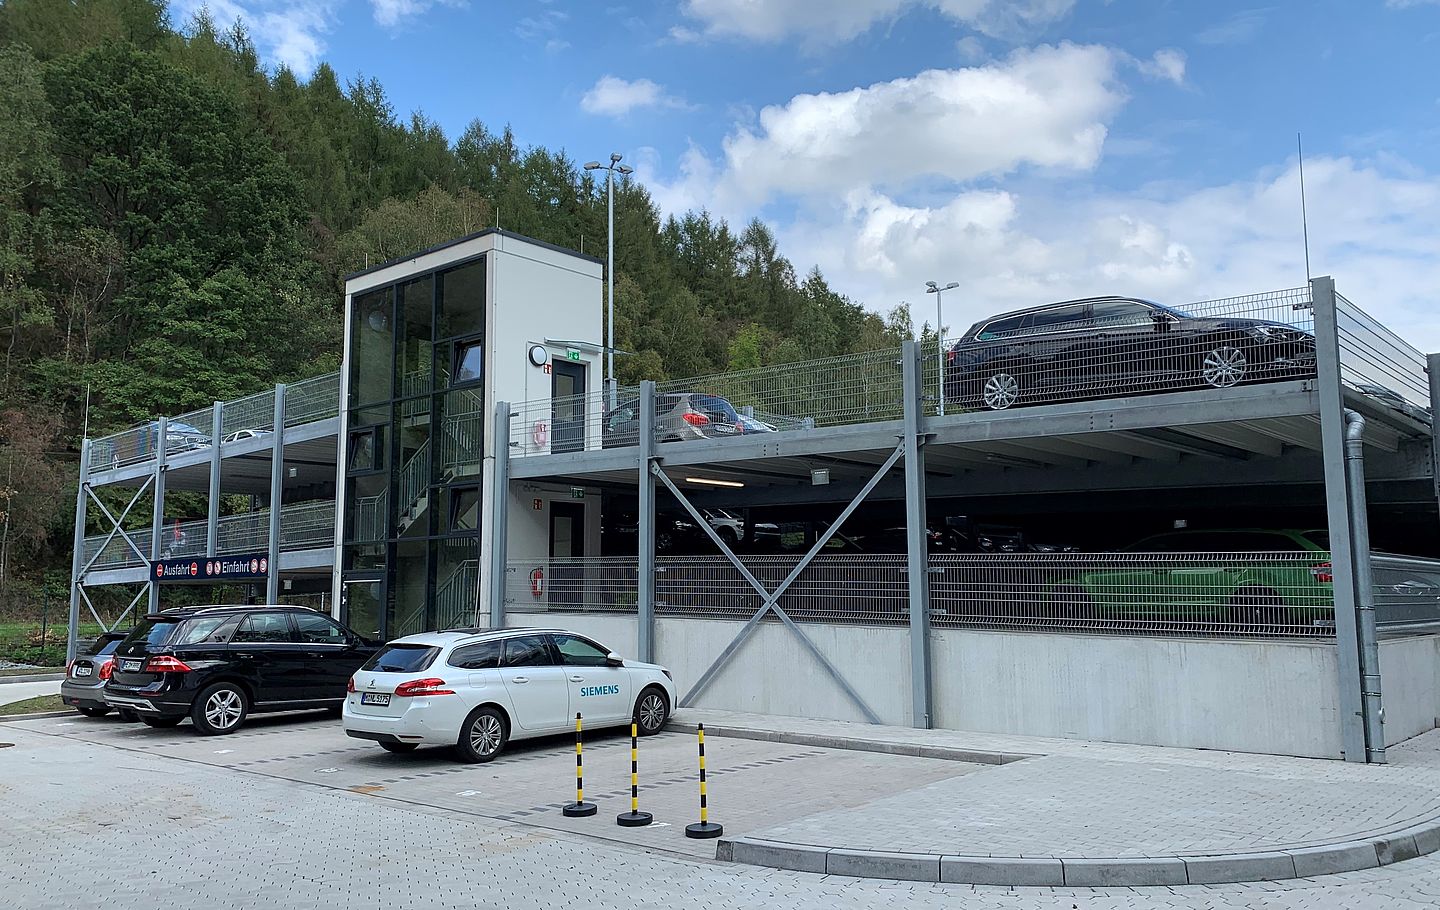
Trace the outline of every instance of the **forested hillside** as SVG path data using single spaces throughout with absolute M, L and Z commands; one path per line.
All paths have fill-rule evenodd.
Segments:
M 207 19 L 172 23 L 161 0 L 2 0 L 0 11 L 0 283 L 5 366 L 0 401 L 0 585 L 68 572 L 78 440 L 86 429 L 93 436 L 163 413 L 172 414 L 335 368 L 340 355 L 341 276 L 348 271 L 495 224 L 559 245 L 601 250 L 605 238 L 605 189 L 563 151 L 527 146 L 478 108 L 462 136 L 448 137 L 422 114 L 395 112 L 378 81 L 320 66 L 310 75 L 265 69 L 244 29 L 219 30 Z M 641 182 L 631 180 L 616 190 L 617 346 L 633 353 L 617 363 L 622 383 L 812 358 L 897 344 L 911 329 L 903 309 L 883 319 L 831 290 L 817 270 L 801 277 L 758 220 L 737 229 L 701 211 L 663 220 Z

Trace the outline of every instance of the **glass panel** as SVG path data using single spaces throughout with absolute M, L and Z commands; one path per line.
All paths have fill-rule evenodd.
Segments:
M 350 438 L 349 456 L 347 467 L 348 473 L 362 473 L 379 470 L 385 466 L 379 441 L 383 437 L 382 428 L 372 427 L 361 430 L 351 431 Z
M 349 541 L 377 541 L 387 539 L 390 525 L 388 503 L 390 497 L 388 487 L 389 476 L 385 474 L 372 474 L 353 478 L 348 481 L 345 539 Z
M 392 399 L 392 365 L 394 341 L 393 312 L 393 297 L 391 289 L 387 288 L 352 297 L 350 369 L 349 391 L 351 404 L 363 404 Z
M 440 276 L 439 327 L 437 339 L 484 332 L 485 265 L 482 259 L 444 273 Z
M 529 635 L 506 640 L 502 663 L 502 667 L 525 667 L 554 665 L 543 635 Z
M 381 597 L 383 584 L 380 580 L 346 581 L 346 623 L 359 634 L 371 639 L 381 639 Z
M 479 380 L 483 378 L 483 341 L 472 341 L 458 342 L 455 345 L 454 366 L 451 384 L 456 385 Z
M 192 620 L 185 624 L 174 645 L 190 645 L 208 642 L 217 644 L 227 642 L 239 622 L 240 616 L 212 617 Z
M 334 644 L 346 644 L 348 637 L 344 631 L 327 617 L 317 614 L 295 614 L 293 617 L 295 622 L 300 642 L 305 643 Z
M 432 377 L 434 278 L 427 276 L 400 286 L 397 290 L 397 314 L 401 322 L 395 365 L 397 397 L 407 397 L 422 394 L 431 390 Z
M 347 571 L 360 571 L 372 569 L 381 569 L 385 568 L 386 548 L 383 543 L 373 543 L 369 544 L 347 544 L 345 548 L 345 555 L 343 569 Z
M 448 661 L 449 665 L 461 669 L 474 670 L 493 669 L 498 668 L 501 649 L 501 641 L 490 641 L 460 648 L 454 651 Z
M 480 491 L 478 487 L 456 487 L 445 490 L 445 498 L 447 502 L 448 531 L 461 533 L 479 531 Z
M 367 671 L 407 673 L 419 672 L 428 668 L 441 650 L 437 647 L 414 644 L 387 644 L 364 665 L 363 669 Z
M 475 625 L 479 600 L 478 591 L 479 579 L 478 538 L 471 537 L 432 542 L 435 555 L 435 591 L 434 596 L 436 628 L 461 628 Z
M 606 665 L 608 653 L 593 643 L 573 635 L 563 634 L 556 634 L 551 637 L 561 655 L 562 663 L 569 666 L 584 666 L 597 667 Z
M 1084 321 L 1086 313 L 1086 306 L 1073 306 L 1035 312 L 1029 316 L 1025 324 L 1027 329 L 1034 332 L 1055 331 L 1067 330 L 1075 328 Z
M 282 613 L 252 613 L 245 618 L 233 636 L 231 643 L 264 643 L 271 644 L 293 642 L 289 617 Z
M 396 404 L 396 415 L 400 448 L 395 474 L 393 511 L 397 536 L 405 534 L 412 524 L 426 516 L 431 497 L 432 471 L 432 446 L 430 436 L 430 399 L 429 397 Z
M 1153 323 L 1154 310 L 1141 304 L 1127 301 L 1112 301 L 1110 302 L 1098 302 L 1093 305 L 1092 317 L 1096 326 L 1142 325 L 1149 325 Z
M 410 541 L 395 545 L 392 581 L 390 588 L 390 601 L 386 627 L 389 638 L 396 638 L 433 628 L 426 613 L 428 570 L 428 548 L 425 541 Z
M 438 473 L 443 478 L 470 477 L 479 476 L 483 455 L 485 424 L 484 397 L 482 389 L 473 387 L 449 391 L 440 399 L 444 412 L 440 442 Z

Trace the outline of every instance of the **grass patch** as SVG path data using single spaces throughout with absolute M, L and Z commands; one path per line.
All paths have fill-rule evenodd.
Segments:
M 65 668 L 63 665 L 48 667 L 24 668 L 7 669 L 0 670 L 0 678 L 2 678 L 64 672 Z
M 67 706 L 62 701 L 59 695 L 44 695 L 0 706 L 0 716 L 12 716 L 25 714 L 67 710 Z
M 42 631 L 42 625 L 38 620 L 0 622 L 0 659 L 43 666 L 63 665 L 65 660 L 67 628 L 65 623 L 51 623 Z M 102 630 L 100 625 L 92 623 L 81 623 L 79 637 L 81 642 L 88 643 L 98 637 Z

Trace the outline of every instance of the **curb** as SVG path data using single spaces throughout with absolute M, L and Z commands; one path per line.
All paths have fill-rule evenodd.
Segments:
M 1015 753 L 983 751 L 908 743 L 881 742 L 851 737 L 783 731 L 760 730 L 707 723 L 706 733 L 714 736 L 846 750 L 899 755 L 983 764 L 1002 765 L 1037 757 L 1042 757 L 1040 753 Z M 665 728 L 675 732 L 694 733 L 697 727 L 694 723 L 671 721 Z
M 717 859 L 772 868 L 854 877 L 981 885 L 1035 887 L 1137 887 L 1279 881 L 1376 868 L 1440 851 L 1440 816 L 1414 826 L 1373 837 L 1302 848 L 1210 855 L 1192 854 L 1111 858 L 1036 856 L 976 856 L 860 850 L 798 844 L 747 837 L 723 838 L 717 846 Z
M 62 681 L 67 677 L 63 671 L 30 675 L 0 677 L 0 687 L 12 683 L 23 683 L 57 681 Z
M 45 718 L 69 716 L 76 713 L 72 710 L 41 712 L 24 714 L 0 716 L 0 723 L 4 723 Z

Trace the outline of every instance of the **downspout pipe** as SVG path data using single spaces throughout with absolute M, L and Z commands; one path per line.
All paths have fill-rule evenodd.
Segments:
M 1384 716 L 1372 570 L 1365 482 L 1364 449 L 1365 417 L 1357 412 L 1346 408 L 1345 448 L 1346 472 L 1351 512 L 1351 526 L 1353 538 L 1354 573 L 1362 687 L 1363 717 L 1367 747 L 1367 761 L 1371 763 L 1386 763 L 1385 751 Z

